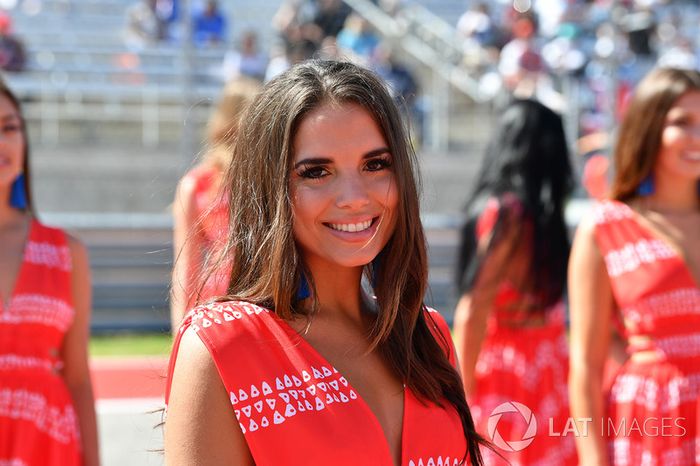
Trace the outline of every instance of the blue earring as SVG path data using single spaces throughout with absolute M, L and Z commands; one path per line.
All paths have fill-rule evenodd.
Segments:
M 653 194 L 655 189 L 654 184 L 653 176 L 650 174 L 642 180 L 637 189 L 637 194 L 640 196 L 649 196 Z
M 25 178 L 24 174 L 20 174 L 14 181 L 11 188 L 10 201 L 10 205 L 15 208 L 23 210 L 28 207 L 28 203 L 26 193 L 26 189 Z
M 310 289 L 308 281 L 303 273 L 301 273 L 299 284 L 296 294 L 296 301 L 300 301 L 310 297 L 311 295 Z

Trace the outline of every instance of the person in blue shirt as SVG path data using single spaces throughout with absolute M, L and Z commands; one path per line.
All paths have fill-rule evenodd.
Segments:
M 220 44 L 224 42 L 226 38 L 226 34 L 227 22 L 226 18 L 219 9 L 218 4 L 216 0 L 208 0 L 203 10 L 194 16 L 192 25 L 193 29 L 193 38 L 195 43 L 199 45 L 216 44 Z

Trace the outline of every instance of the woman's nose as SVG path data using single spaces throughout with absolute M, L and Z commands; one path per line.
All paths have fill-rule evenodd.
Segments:
M 336 203 L 338 207 L 352 209 L 359 209 L 369 204 L 370 200 L 368 190 L 366 185 L 360 176 L 346 176 L 339 180 L 338 181 L 338 188 L 336 196 Z

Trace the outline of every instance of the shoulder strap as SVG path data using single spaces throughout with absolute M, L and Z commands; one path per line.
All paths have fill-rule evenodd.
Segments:
M 255 362 L 265 358 L 249 358 L 263 347 L 270 348 L 270 341 L 286 339 L 286 335 L 281 335 L 270 310 L 249 303 L 236 301 L 206 304 L 192 309 L 183 320 L 174 343 L 168 370 L 168 380 L 171 380 L 182 334 L 190 327 L 195 331 L 211 355 L 226 388 L 235 385 L 234 379 L 249 377 L 248 371 L 265 372 L 265 367 L 257 367 Z M 166 390 L 166 405 L 168 399 L 170 388 L 169 381 Z
M 46 226 L 33 218 L 32 231 L 27 245 L 26 258 L 32 263 L 58 269 L 67 272 L 72 272 L 72 259 L 65 232 L 60 229 Z
M 619 248 L 624 245 L 629 236 L 626 232 L 630 227 L 630 221 L 632 220 L 633 212 L 630 207 L 621 202 L 613 200 L 605 200 L 594 204 L 592 212 L 595 229 L 594 233 L 596 242 L 602 255 L 605 256 L 611 251 Z
M 438 311 L 429 307 L 425 307 L 425 317 L 429 327 L 438 343 L 442 346 L 451 364 L 456 365 L 455 349 L 452 340 L 450 329 L 444 318 L 442 316 Z

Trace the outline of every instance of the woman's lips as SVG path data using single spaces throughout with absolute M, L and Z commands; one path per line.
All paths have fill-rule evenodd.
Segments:
M 376 233 L 379 223 L 380 217 L 374 217 L 368 220 L 348 222 L 338 223 L 340 222 L 324 222 L 324 224 L 333 235 L 346 241 L 355 242 L 364 242 L 370 240 Z

